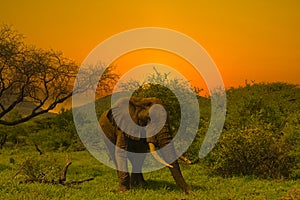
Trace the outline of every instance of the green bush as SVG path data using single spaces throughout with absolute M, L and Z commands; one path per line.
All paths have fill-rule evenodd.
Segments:
M 42 150 L 46 151 L 61 150 L 65 150 L 69 147 L 72 140 L 71 140 L 69 132 L 65 132 L 52 129 L 43 129 L 45 130 L 41 130 L 29 136 L 29 140 L 34 144 L 37 144 Z
M 291 145 L 291 150 L 289 155 L 293 160 L 294 165 L 291 168 L 291 170 L 290 177 L 294 179 L 299 179 L 300 177 L 300 128 L 298 125 L 297 129 L 291 130 L 291 133 L 288 138 L 288 141 Z
M 0 138 L 1 138 L 5 135 L 7 135 L 6 141 L 5 142 L 4 147 L 9 148 L 16 146 L 23 146 L 28 145 L 27 137 L 30 132 L 32 131 L 30 125 L 30 123 L 25 123 L 23 124 L 16 125 L 14 126 L 10 126 L 0 125 Z
M 293 164 L 289 155 L 291 148 L 285 137 L 281 137 L 279 136 L 271 130 L 264 129 L 259 127 L 249 128 L 226 131 L 221 136 L 218 144 L 209 157 L 213 162 L 212 166 L 213 171 L 219 174 L 227 176 L 230 175 L 254 175 L 266 178 L 266 177 L 277 178 L 283 176 L 287 177 Z
M 43 151 L 58 151 L 56 150 L 63 151 L 67 150 L 70 151 L 77 151 L 84 150 L 85 148 L 82 143 L 76 131 L 71 110 L 62 110 L 59 114 L 51 118 L 40 119 L 36 121 L 34 127 L 35 127 L 35 131 L 28 135 L 28 139 L 30 144 L 35 144 L 39 146 Z
M 199 119 L 196 119 L 195 106 L 194 102 L 195 98 L 199 98 L 203 101 L 208 102 L 198 96 L 197 96 L 202 90 L 198 88 L 192 88 L 187 81 L 180 79 L 174 78 L 170 78 L 169 73 L 160 73 L 154 67 L 154 72 L 148 75 L 145 80 L 146 84 L 135 81 L 130 81 L 126 83 L 122 86 L 124 90 L 134 91 L 133 96 L 142 97 L 154 97 L 159 98 L 162 102 L 169 116 L 169 120 L 171 129 L 174 136 L 176 135 L 180 126 L 184 128 L 183 130 L 187 137 L 190 137 L 194 130 L 190 130 L 190 124 L 194 124 L 195 119 L 198 123 Z M 194 144 L 185 154 L 194 162 L 198 158 L 198 154 L 199 148 L 197 151 L 198 144 L 202 137 L 196 136 Z M 183 110 L 186 112 L 181 112 L 181 107 L 180 103 L 184 105 L 186 110 Z
M 180 124 L 181 118 L 195 120 L 194 114 L 192 111 L 194 110 L 193 106 L 192 101 L 195 96 L 201 92 L 201 89 L 195 88 L 191 88 L 188 82 L 184 80 L 175 78 L 170 78 L 170 73 L 161 73 L 156 70 L 154 67 L 154 72 L 149 74 L 146 78 L 145 82 L 148 84 L 144 84 L 144 82 L 130 81 L 122 85 L 122 88 L 126 91 L 135 91 L 132 96 L 143 97 L 157 97 L 162 101 L 164 106 L 168 113 L 170 118 L 170 122 L 172 130 L 175 134 Z M 186 112 L 187 116 L 181 116 L 180 102 L 185 105 L 189 112 Z M 192 105 L 189 107 L 190 103 Z M 178 96 L 177 98 L 176 93 Z
M 300 94 L 300 90 L 297 86 L 283 83 L 277 83 L 267 84 L 261 83 L 252 85 L 248 84 L 244 87 L 236 89 L 231 89 L 227 91 L 228 103 L 226 120 L 223 132 L 216 146 L 206 159 L 206 163 L 210 168 L 212 172 L 225 176 L 236 175 L 254 175 L 265 178 L 269 177 L 273 178 L 288 177 L 294 178 L 299 177 L 299 169 L 300 163 L 299 154 L 300 144 L 299 135 L 300 105 L 299 100 Z
M 58 181 L 62 167 L 58 164 L 57 160 L 52 156 L 48 155 L 41 155 L 43 156 L 38 156 L 29 158 L 24 161 L 20 166 L 21 171 L 21 175 L 25 176 L 25 179 L 32 180 L 36 180 L 48 182 L 54 181 Z

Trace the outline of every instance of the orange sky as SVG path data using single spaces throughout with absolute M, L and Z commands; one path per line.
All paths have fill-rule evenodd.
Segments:
M 245 80 L 253 80 L 260 82 L 282 81 L 300 84 L 300 11 L 300 1 L 296 0 L 281 1 L 273 0 L 261 1 L 257 0 L 247 1 L 230 0 L 226 1 L 180 1 L 176 0 L 170 1 L 155 0 L 147 1 L 110 1 L 104 0 L 82 1 L 63 1 L 53 0 L 48 2 L 28 0 L 20 1 L 0 1 L 0 23 L 10 24 L 26 36 L 28 43 L 32 43 L 39 47 L 61 50 L 65 55 L 81 63 L 88 54 L 94 47 L 107 38 L 122 31 L 135 28 L 151 26 L 169 28 L 183 33 L 193 38 L 205 48 L 217 65 L 223 78 L 226 87 L 243 85 Z M 194 83 L 198 80 L 182 60 L 166 53 L 152 51 L 144 52 L 137 52 L 125 55 L 116 61 L 118 67 L 124 72 L 128 67 L 152 61 L 176 67 Z
M 133 51 L 122 56 L 117 59 L 113 64 L 118 68 L 124 64 L 128 67 L 131 68 L 145 64 L 150 63 L 148 69 L 146 69 L 143 78 L 148 73 L 154 73 L 153 66 L 161 73 L 167 73 L 172 72 L 168 77 L 173 78 L 185 79 L 189 81 L 192 86 L 196 86 L 204 90 L 201 94 L 206 95 L 208 94 L 208 90 L 204 80 L 194 67 L 185 59 L 169 52 L 155 49 L 145 49 L 141 50 Z M 140 72 L 132 73 L 132 72 L 127 76 L 130 77 L 124 80 L 133 79 L 135 75 L 137 79 L 144 80 L 139 76 L 135 74 Z M 172 68 L 176 71 L 173 73 L 173 70 L 169 70 L 162 67 L 160 68 L 158 64 L 165 65 Z M 118 74 L 125 74 L 128 70 L 123 68 L 118 70 Z M 180 77 L 175 75 L 176 72 L 180 73 L 182 76 Z M 151 64 L 153 63 L 159 63 L 157 64 Z

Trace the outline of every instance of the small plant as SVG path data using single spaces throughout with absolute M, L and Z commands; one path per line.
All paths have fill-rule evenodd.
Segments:
M 57 182 L 60 174 L 61 168 L 58 164 L 57 160 L 51 156 L 44 155 L 46 156 L 39 156 L 28 158 L 27 158 L 21 166 L 20 171 L 21 174 L 25 176 L 25 181 L 23 182 L 28 182 L 32 181 L 32 182 L 36 181 L 43 182 Z
M 73 163 L 69 161 L 68 153 L 66 156 L 66 162 L 64 167 L 62 169 L 59 165 L 57 161 L 54 157 L 46 155 L 28 158 L 22 163 L 19 170 L 15 175 L 16 177 L 19 173 L 20 174 L 26 177 L 25 178 L 21 183 L 35 182 L 45 183 L 60 184 L 66 185 L 80 183 L 87 181 L 93 180 L 95 178 L 91 178 L 80 180 L 76 180 L 66 181 L 68 167 Z

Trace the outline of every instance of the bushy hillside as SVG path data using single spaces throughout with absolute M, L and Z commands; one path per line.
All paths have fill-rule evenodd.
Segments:
M 300 160 L 300 89 L 298 86 L 285 83 L 260 83 L 258 84 L 248 84 L 244 87 L 232 88 L 227 91 L 227 112 L 225 126 L 217 145 L 206 159 L 206 162 L 213 173 L 220 174 L 224 176 L 235 175 L 254 175 L 267 178 L 278 178 L 282 177 L 299 178 Z
M 269 177 L 276 178 L 280 177 L 299 178 L 300 159 L 300 133 L 299 129 L 300 111 L 300 88 L 295 85 L 284 83 L 260 83 L 256 84 L 247 84 L 243 87 L 227 89 L 227 111 L 226 120 L 222 134 L 217 144 L 213 150 L 204 160 L 200 160 L 200 164 L 205 164 L 211 173 L 219 174 L 224 176 L 241 175 L 256 175 L 262 177 Z M 41 119 L 36 119 L 26 123 L 13 127 L 1 127 L 0 134 L 6 133 L 8 136 L 3 148 L 14 148 L 18 146 L 31 145 L 37 144 L 44 151 L 76 151 L 85 149 L 77 135 L 73 120 L 72 111 L 62 111 L 59 115 Z M 198 161 L 198 153 L 209 124 L 210 112 L 210 98 L 198 97 L 201 114 L 199 129 L 192 145 L 186 153 L 187 157 L 194 162 Z M 110 106 L 111 97 L 107 96 L 98 100 L 95 104 L 98 116 L 106 109 Z M 167 107 L 177 109 L 176 103 L 167 97 L 173 98 L 173 96 L 163 96 L 161 91 L 152 91 L 148 90 L 138 94 L 148 96 L 156 93 L 166 98 Z M 175 131 L 179 119 L 173 117 L 172 122 Z M 154 87 L 158 90 L 164 90 L 164 88 Z M 173 113 L 181 113 L 175 110 Z

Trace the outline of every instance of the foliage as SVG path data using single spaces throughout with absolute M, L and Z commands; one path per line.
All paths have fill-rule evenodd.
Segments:
M 62 110 L 57 116 L 50 118 L 42 120 L 37 121 L 36 128 L 36 132 L 29 135 L 29 140 L 31 144 L 36 144 L 42 149 L 46 151 L 57 151 L 55 150 L 63 151 L 67 150 L 70 151 L 79 151 L 85 149 L 78 136 L 75 127 L 71 110 Z
M 46 151 L 50 151 L 59 150 L 63 151 L 67 149 L 68 145 L 69 147 L 71 142 L 72 141 L 69 133 L 65 132 L 61 132 L 50 130 L 42 130 L 38 132 L 37 133 L 30 135 L 29 140 L 32 141 L 33 144 L 37 144 L 40 148 Z
M 87 66 L 83 66 L 79 78 L 77 75 L 79 66 L 73 61 L 64 57 L 62 53 L 52 50 L 46 50 L 34 47 L 33 45 L 27 45 L 24 40 L 24 36 L 5 24 L 0 27 L 0 124 L 12 126 L 30 120 L 30 119 L 54 109 L 57 105 L 65 101 L 75 94 L 85 92 L 96 87 L 98 92 L 102 93 L 112 87 L 118 77 L 113 71 L 113 67 L 109 67 L 104 71 L 103 65 Z M 8 117 L 9 113 L 16 109 L 20 109 L 27 106 L 27 113 L 23 112 L 19 118 L 12 118 Z M 100 81 L 98 76 L 103 73 Z M 75 82 L 75 87 L 72 86 Z
M 62 167 L 58 164 L 57 159 L 56 160 L 53 156 L 47 155 L 41 155 L 43 156 L 38 156 L 27 158 L 20 166 L 20 175 L 21 175 L 25 176 L 25 180 L 40 180 L 46 182 L 57 181 L 60 176 L 61 169 Z
M 261 83 L 257 84 L 247 84 L 243 87 L 236 88 L 232 88 L 227 91 L 227 114 L 224 129 L 216 146 L 213 150 L 202 162 L 208 167 L 210 172 L 224 176 L 241 175 L 253 175 L 266 178 L 279 178 L 283 177 L 299 179 L 300 175 L 300 153 L 299 100 L 300 95 L 298 86 L 284 83 Z M 76 132 L 73 120 L 72 112 L 69 110 L 62 110 L 61 114 L 47 118 L 41 118 L 11 127 L 5 126 L 1 127 L 0 134 L 8 133 L 8 137 L 4 148 L 14 145 L 17 147 L 36 144 L 44 151 L 76 151 L 85 149 L 80 140 Z M 198 158 L 198 153 L 209 124 L 210 110 L 210 98 L 198 97 L 201 112 L 200 125 L 194 141 L 184 156 L 195 162 Z M 178 102 L 171 90 L 165 87 L 153 84 L 142 87 L 135 91 L 135 95 L 144 97 L 152 96 L 156 96 L 164 99 L 170 111 L 178 109 Z M 106 96 L 95 103 L 98 116 L 110 106 L 110 96 Z M 171 115 L 172 129 L 176 131 L 176 125 L 179 121 L 177 117 L 181 117 L 179 112 L 173 111 L 174 116 Z M 162 77 L 168 76 L 159 73 L 155 75 Z
M 195 126 L 196 130 L 198 127 L 199 117 L 195 111 L 195 106 L 198 107 L 198 95 L 202 90 L 198 88 L 192 88 L 188 82 L 181 79 L 174 78 L 170 78 L 170 73 L 161 73 L 154 67 L 154 72 L 149 74 L 143 82 L 140 82 L 132 80 L 122 85 L 122 89 L 126 91 L 134 91 L 133 96 L 142 97 L 155 97 L 159 98 L 162 102 L 166 110 L 169 115 L 169 119 L 171 130 L 174 137 L 176 135 L 180 127 L 184 134 L 185 139 L 189 139 L 195 136 L 196 134 L 191 126 Z M 198 152 L 189 150 L 185 153 L 189 155 L 189 158 L 193 161 L 197 160 L 198 156 Z M 186 141 L 181 140 L 182 145 L 185 149 Z M 197 142 L 199 137 L 196 137 Z
M 299 150 L 300 144 L 299 139 L 300 105 L 299 100 L 300 94 L 300 90 L 297 86 L 284 83 L 273 83 L 267 84 L 261 83 L 252 85 L 248 84 L 244 87 L 233 89 L 227 91 L 228 104 L 226 120 L 224 130 L 215 148 L 205 160 L 213 172 L 224 176 L 233 175 L 254 175 L 262 177 L 280 178 L 281 177 L 299 177 Z
M 7 135 L 6 141 L 3 147 L 6 148 L 17 148 L 21 146 L 29 145 L 31 146 L 38 145 L 42 152 L 51 151 L 80 151 L 85 149 L 76 131 L 71 110 L 62 110 L 59 114 L 49 117 L 41 118 L 37 118 L 24 123 L 13 126 L 0 125 L 0 140 L 3 135 Z
M 95 102 L 95 106 L 96 114 L 98 118 L 100 117 L 102 113 L 111 107 L 111 95 L 107 95 L 107 96 L 101 98 L 96 101 Z
M 169 73 L 162 73 L 158 72 L 156 68 L 152 68 L 154 69 L 154 73 L 149 74 L 144 82 L 140 82 L 132 80 L 122 85 L 122 89 L 125 90 L 134 91 L 133 96 L 142 97 L 156 97 L 162 100 L 163 104 L 169 115 L 172 131 L 175 132 L 179 129 L 180 123 L 181 118 L 196 120 L 193 116 L 193 107 L 188 107 L 189 104 L 192 104 L 192 99 L 196 97 L 197 94 L 201 92 L 201 90 L 197 88 L 190 87 L 189 83 L 183 80 L 175 78 L 171 79 Z M 181 116 L 181 110 L 180 103 L 187 105 L 185 106 L 192 112 L 186 112 L 187 116 Z M 146 82 L 146 84 L 143 83 Z
M 4 135 L 8 135 L 7 136 L 6 140 L 3 146 L 6 148 L 18 147 L 28 145 L 28 135 L 32 132 L 31 125 L 33 123 L 26 123 L 24 124 L 19 124 L 14 126 L 10 126 L 0 125 L 0 137 L 3 137 Z
M 12 125 L 27 121 L 33 117 L 46 112 L 54 108 L 59 103 L 71 96 L 71 88 L 70 81 L 76 72 L 77 68 L 74 62 L 63 57 L 60 52 L 42 50 L 25 44 L 23 36 L 8 26 L 5 25 L 0 28 L 0 61 L 1 65 L 0 70 L 0 96 L 1 100 L 0 113 L 0 124 Z M 4 116 L 22 103 L 28 101 L 32 102 L 36 105 L 29 114 L 19 119 L 13 120 L 9 120 Z M 42 106 L 46 109 L 41 110 Z
M 263 177 L 278 178 L 282 176 L 288 177 L 289 173 L 289 169 L 293 166 L 289 156 L 290 147 L 284 138 L 279 137 L 270 130 L 263 129 L 263 127 L 257 127 L 255 128 L 246 128 L 242 130 L 228 131 L 224 132 L 217 147 L 212 154 L 211 157 L 215 157 L 212 168 L 219 174 L 224 175 L 255 175 Z
M 290 150 L 289 155 L 293 160 L 293 165 L 290 170 L 290 177 L 296 179 L 300 179 L 300 132 L 299 123 L 297 129 L 294 129 L 290 130 L 290 133 L 288 138 L 287 139 L 289 143 L 291 146 Z

